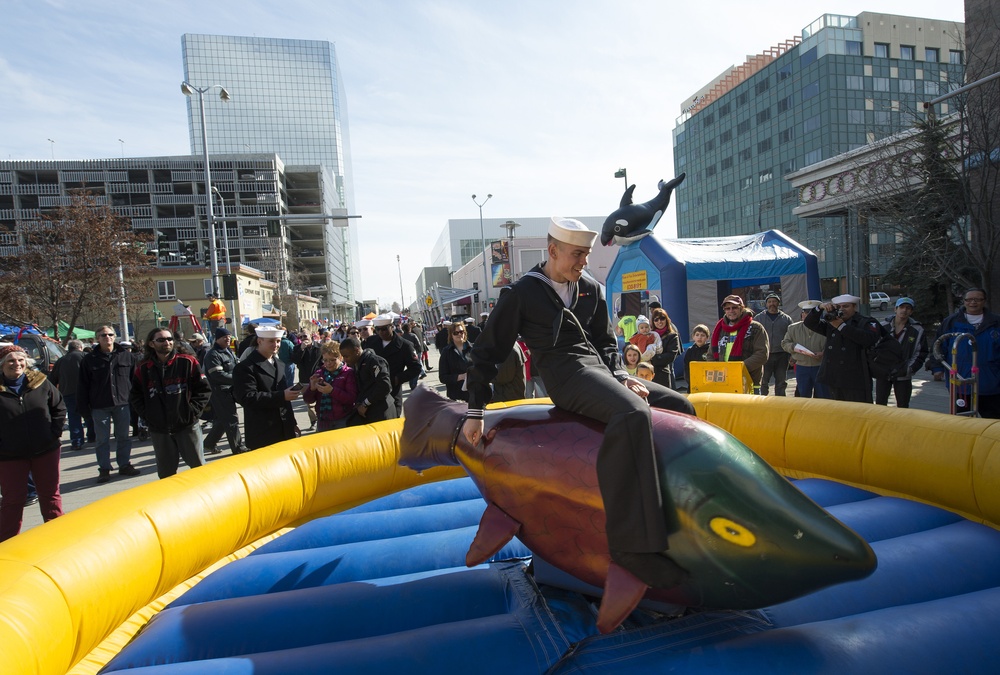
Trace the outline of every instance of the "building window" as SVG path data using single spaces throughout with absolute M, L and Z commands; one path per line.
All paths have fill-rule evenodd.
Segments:
M 777 108 L 778 112 L 782 113 L 788 110 L 792 107 L 794 98 L 793 95 L 790 95 L 785 98 L 778 101 Z
M 754 214 L 754 204 L 746 204 L 742 206 L 742 215 L 746 217 L 753 216 Z
M 683 167 L 686 163 L 686 156 L 684 155 L 680 155 L 677 159 L 677 163 L 679 167 Z
M 807 100 L 815 96 L 819 93 L 819 82 L 815 81 L 803 87 L 801 97 L 803 101 Z
M 810 166 L 808 165 L 814 164 L 822 160 L 822 149 L 817 149 L 812 151 L 811 151 L 805 155 L 805 166 Z
M 804 53 L 800 57 L 800 67 L 803 68 L 817 60 L 817 47 L 813 47 Z
M 706 203 L 712 203 L 718 199 L 718 191 L 719 190 L 715 189 L 710 191 L 706 194 L 705 199 Z
M 756 117 L 756 121 L 758 125 L 770 120 L 771 115 L 769 107 L 757 113 Z
M 733 194 L 734 192 L 734 183 L 725 183 L 721 189 L 721 193 L 723 198 Z
M 765 78 L 755 84 L 755 95 L 758 96 L 766 92 L 769 88 L 769 79 Z
M 730 114 L 731 110 L 731 103 L 726 103 L 718 108 L 718 114 L 720 118 L 726 117 Z
M 750 160 L 752 156 L 751 151 L 748 147 L 739 152 L 739 160 L 742 162 Z
M 915 57 L 915 47 L 910 45 L 900 45 L 900 60 L 908 60 L 912 61 Z
M 791 190 L 782 193 L 782 197 L 781 201 L 782 205 L 797 204 L 798 202 L 798 197 L 797 190 Z
M 714 124 L 714 114 L 707 114 L 703 119 L 703 127 L 708 127 Z
M 885 43 L 877 43 L 877 41 L 874 45 L 875 53 L 875 57 L 880 58 L 889 58 L 889 44 Z
M 873 88 L 875 91 L 888 92 L 889 90 L 889 78 L 879 77 L 873 77 Z
M 732 129 L 724 131 L 719 138 L 720 143 L 726 143 L 732 140 Z
M 794 158 L 785 162 L 782 169 L 782 174 L 788 174 L 794 172 L 796 169 L 796 162 Z
M 949 63 L 955 65 L 963 65 L 963 52 L 960 50 L 949 50 Z
M 719 215 L 712 215 L 707 218 L 707 226 L 711 227 L 718 226 L 719 222 Z
M 765 199 L 761 201 L 760 206 L 761 211 L 773 210 L 774 206 L 774 198 L 770 197 Z
M 862 47 L 862 43 L 859 41 L 846 40 L 846 54 L 853 56 L 863 56 Z
M 764 183 L 770 181 L 773 177 L 773 173 L 771 168 L 764 170 L 759 173 L 759 183 Z
M 846 79 L 846 83 L 847 89 L 852 90 L 864 90 L 864 78 L 861 76 L 852 76 L 848 75 Z
M 930 95 L 935 96 L 939 94 L 940 90 L 939 83 L 934 81 L 928 81 L 924 80 L 924 95 Z
M 915 93 L 915 80 L 898 80 L 899 92 L 902 93 Z
M 172 279 L 167 281 L 158 281 L 157 286 L 158 300 L 164 300 L 173 299 L 175 296 L 175 283 Z
M 929 48 L 925 48 L 925 56 L 924 60 L 927 62 L 939 62 L 939 48 L 931 48 L 927 47 Z
M 706 178 L 716 175 L 716 166 L 717 165 L 713 164 L 705 168 L 704 173 Z
M 737 125 L 737 135 L 741 135 L 749 131 L 750 127 L 750 120 L 745 120 Z
M 741 180 L 741 190 L 749 189 L 753 187 L 753 181 L 752 176 L 747 176 Z
M 821 121 L 819 113 L 807 119 L 803 124 L 803 133 L 807 134 L 812 131 L 816 130 L 820 128 Z
M 746 104 L 748 100 L 748 91 L 744 91 L 738 95 L 736 99 L 736 103 L 737 107 L 739 107 Z
M 724 170 L 731 169 L 733 164 L 733 157 L 728 157 L 723 159 L 721 163 L 721 169 Z
M 790 77 L 792 73 L 792 68 L 791 64 L 789 64 L 778 70 L 778 80 L 782 81 Z
M 789 127 L 789 128 L 779 131 L 779 144 L 783 144 L 791 141 L 794 137 L 793 127 Z
M 679 204 L 679 209 L 681 213 L 686 213 L 689 209 L 689 205 L 687 201 L 684 201 Z
M 713 151 L 715 148 L 715 139 L 710 139 L 705 142 L 704 146 L 704 150 L 707 152 Z
M 860 110 L 848 110 L 848 123 L 853 124 L 865 124 L 864 111 Z
M 770 138 L 764 140 L 759 142 L 757 146 L 757 150 L 758 154 L 766 152 L 770 150 L 772 146 L 772 142 Z

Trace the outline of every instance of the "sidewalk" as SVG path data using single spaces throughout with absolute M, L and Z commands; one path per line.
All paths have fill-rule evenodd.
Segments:
M 61 462 L 61 485 L 64 513 L 68 513 L 97 500 L 120 491 L 157 480 L 152 444 L 148 441 L 133 441 L 132 452 L 132 464 L 142 470 L 142 475 L 130 478 L 119 476 L 115 466 L 111 482 L 101 485 L 95 483 L 98 473 L 97 465 L 92 444 L 86 444 L 81 451 L 70 451 L 68 429 L 63 436 L 63 446 Z M 943 383 L 931 381 L 929 373 L 922 371 L 914 380 L 914 387 L 911 408 L 947 413 L 949 406 L 948 390 Z M 22 532 L 43 523 L 37 504 L 25 508 Z M 293 404 L 299 428 L 305 430 L 310 426 L 303 402 L 299 400 Z M 444 394 L 444 385 L 439 384 L 436 367 L 422 382 Z M 222 454 L 206 457 L 207 462 L 220 461 L 231 455 L 224 437 L 218 446 L 223 450 Z M 794 392 L 794 378 L 789 378 L 788 393 Z M 409 393 L 409 388 L 404 386 L 404 401 Z M 114 439 L 112 439 L 112 462 L 114 455 Z M 894 406 L 894 399 L 890 397 L 890 406 Z M 180 471 L 188 470 L 182 463 Z

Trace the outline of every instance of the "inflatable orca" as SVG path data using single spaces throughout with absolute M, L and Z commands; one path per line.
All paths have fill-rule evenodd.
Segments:
M 486 411 L 484 442 L 473 448 L 460 432 L 467 408 L 420 385 L 408 398 L 400 447 L 400 464 L 419 471 L 438 465 L 462 465 L 470 475 L 488 504 L 465 561 L 470 566 L 483 562 L 516 535 L 537 557 L 604 592 L 597 626 L 603 633 L 615 629 L 645 596 L 652 600 L 707 609 L 752 609 L 783 602 L 833 584 L 864 578 L 876 569 L 876 557 L 866 542 L 795 488 L 742 443 L 720 429 L 694 417 L 653 409 L 653 432 L 664 510 L 672 510 L 668 522 L 681 522 L 681 529 L 670 536 L 669 557 L 690 573 L 684 582 L 668 589 L 651 589 L 610 560 L 605 530 L 605 515 L 596 472 L 596 459 L 604 428 L 597 422 L 548 405 L 523 405 Z
M 603 224 L 601 234 L 601 243 L 606 246 L 612 243 L 622 246 L 635 242 L 650 234 L 668 205 L 673 191 L 687 177 L 685 172 L 667 183 L 661 180 L 658 184 L 659 194 L 651 200 L 638 205 L 632 204 L 632 196 L 636 185 L 629 186 L 622 198 L 619 209 L 613 212 Z

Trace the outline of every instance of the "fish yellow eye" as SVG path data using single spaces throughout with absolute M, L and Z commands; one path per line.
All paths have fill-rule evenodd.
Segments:
M 709 523 L 711 530 L 717 535 L 726 541 L 730 543 L 745 547 L 749 547 L 755 544 L 756 538 L 754 534 L 747 528 L 724 517 L 715 517 Z

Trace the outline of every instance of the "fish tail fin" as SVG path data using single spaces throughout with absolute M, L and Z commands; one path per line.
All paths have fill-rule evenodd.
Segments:
M 522 525 L 493 503 L 489 503 L 481 519 L 479 528 L 466 556 L 466 565 L 470 567 L 483 563 L 496 553 L 520 531 Z

